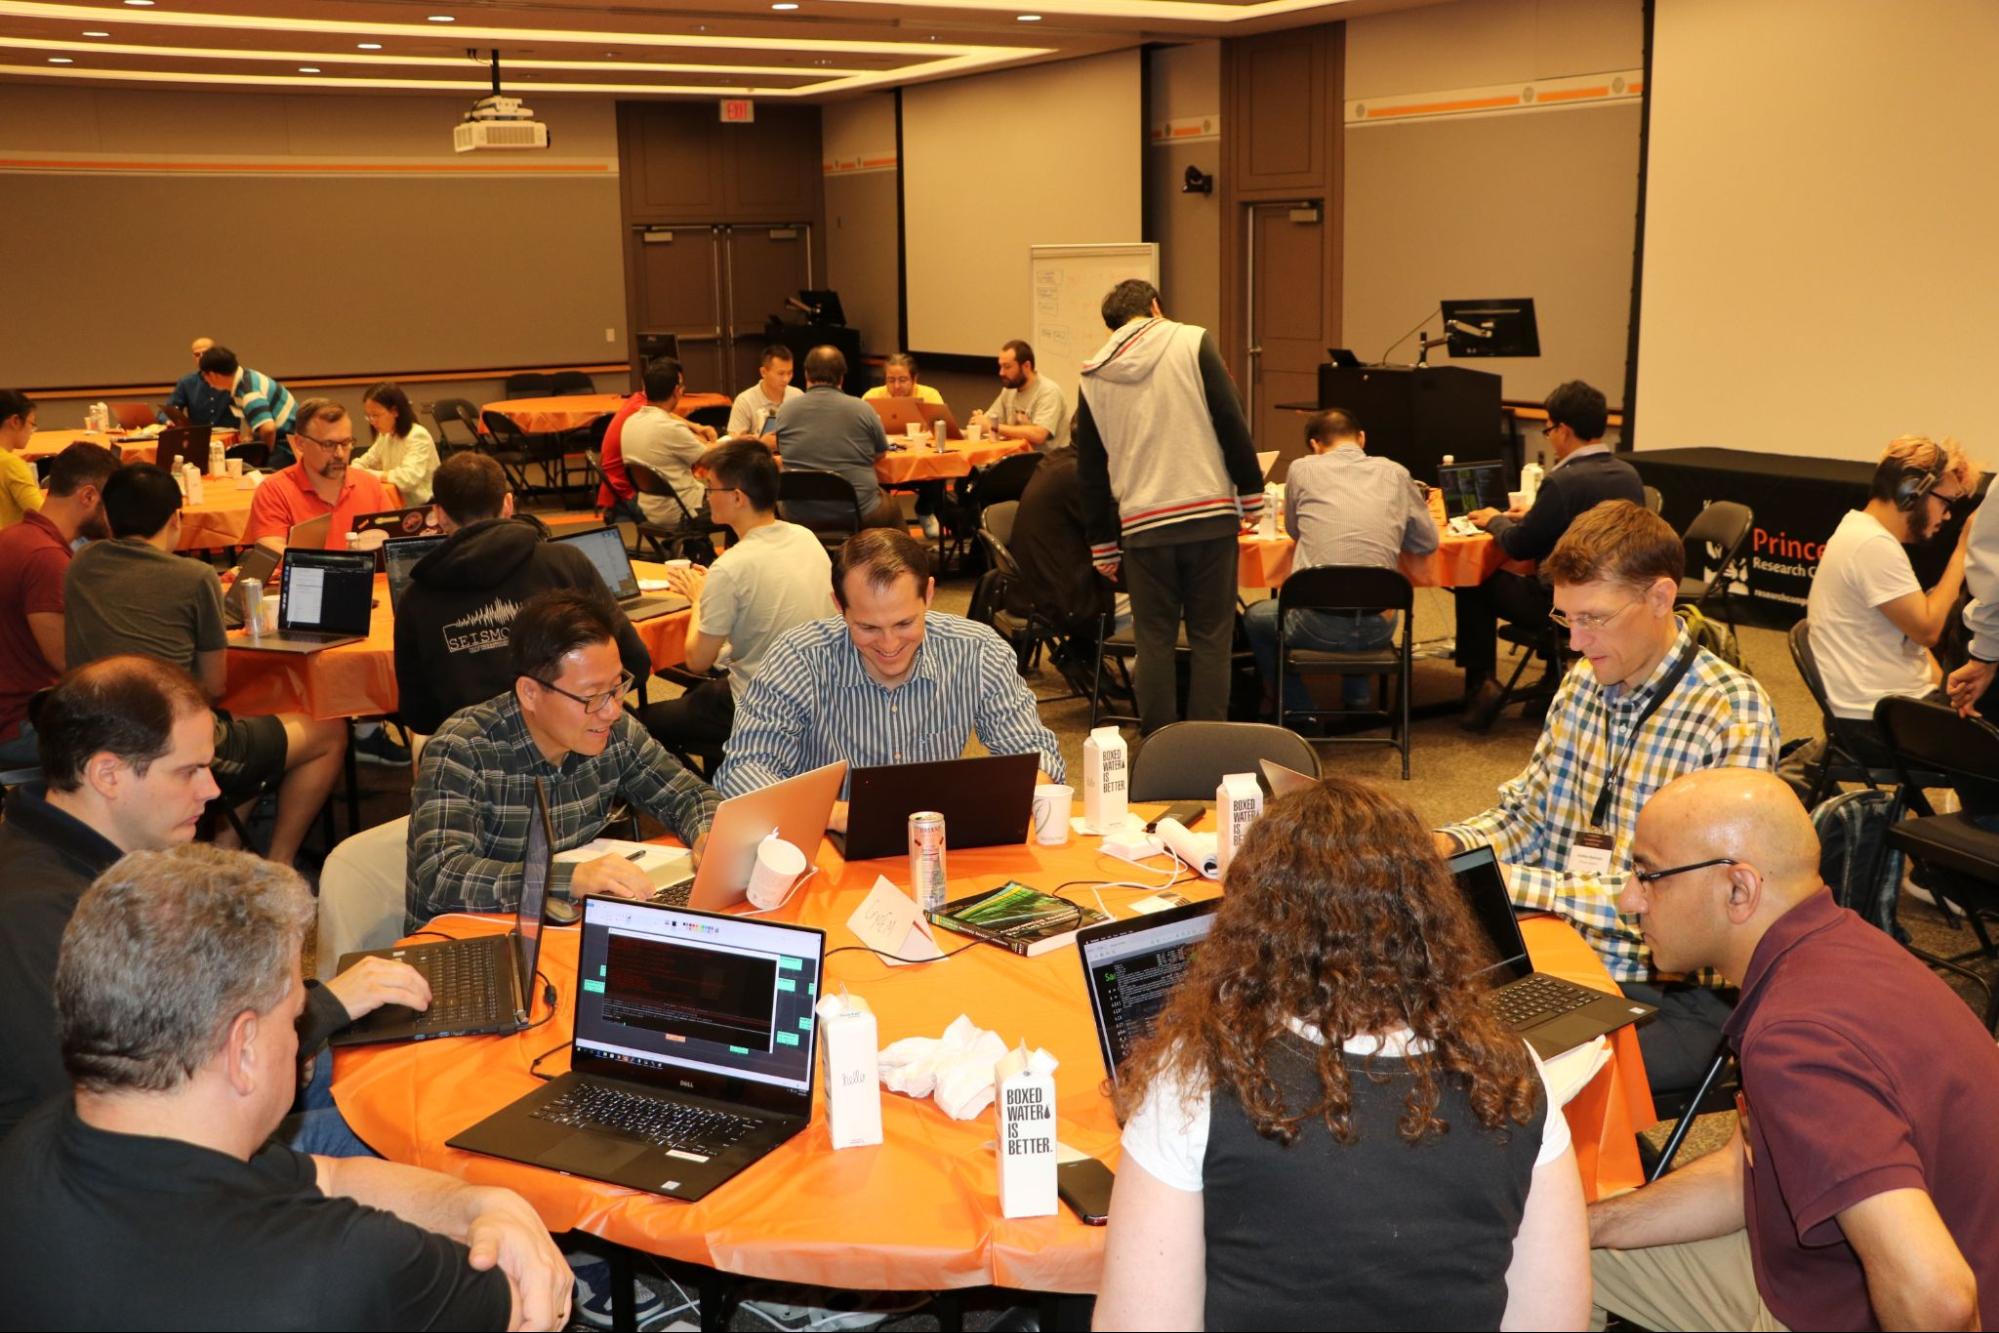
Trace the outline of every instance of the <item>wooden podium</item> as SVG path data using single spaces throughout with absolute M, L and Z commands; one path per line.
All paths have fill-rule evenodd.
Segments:
M 1379 366 L 1348 368 L 1326 364 L 1319 366 L 1319 407 L 1340 407 L 1354 414 L 1367 436 L 1367 452 L 1400 461 L 1420 483 L 1434 484 L 1442 457 L 1453 454 L 1459 463 L 1507 458 L 1511 449 L 1502 429 L 1500 375 L 1450 365 L 1426 367 Z

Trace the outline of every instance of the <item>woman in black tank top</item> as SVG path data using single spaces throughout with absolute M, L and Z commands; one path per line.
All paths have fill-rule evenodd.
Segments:
M 1589 1313 L 1589 1265 L 1581 1183 L 1559 1109 L 1551 1109 L 1528 1050 L 1480 1004 L 1486 945 L 1424 826 L 1408 806 L 1363 783 L 1331 780 L 1272 802 L 1234 859 L 1214 925 L 1152 1033 L 1123 1066 L 1117 1100 L 1126 1125 L 1096 1316 L 1097 1328 L 1583 1328 Z

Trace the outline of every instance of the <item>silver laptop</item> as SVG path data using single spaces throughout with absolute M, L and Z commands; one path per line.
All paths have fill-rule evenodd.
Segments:
M 282 567 L 278 627 L 274 633 L 252 634 L 232 643 L 232 647 L 274 652 L 311 653 L 367 639 L 371 629 L 376 557 L 370 552 L 338 552 L 293 548 L 286 551 Z
M 690 604 L 686 598 L 671 594 L 642 594 L 620 531 L 614 527 L 601 527 L 586 531 L 557 537 L 552 540 L 578 548 L 589 558 L 628 618 L 635 621 L 673 613 L 687 608 Z
M 698 870 L 684 854 L 651 873 L 659 889 L 652 901 L 671 906 L 687 905 L 704 911 L 720 911 L 743 901 L 760 842 L 772 833 L 799 848 L 812 863 L 847 771 L 846 761 L 835 762 L 720 803 L 712 823 L 705 852 Z

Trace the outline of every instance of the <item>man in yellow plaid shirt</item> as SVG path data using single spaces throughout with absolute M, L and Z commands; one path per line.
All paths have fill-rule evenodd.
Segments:
M 1584 659 L 1565 676 L 1526 769 L 1500 788 L 1493 808 L 1437 832 L 1438 847 L 1447 854 L 1488 843 L 1505 866 L 1511 899 L 1520 907 L 1559 914 L 1587 938 L 1628 997 L 1660 1006 L 1659 1017 L 1638 1032 L 1654 1091 L 1671 1092 L 1696 1087 L 1720 1038 L 1733 998 L 1704 978 L 1665 977 L 1655 972 L 1639 932 L 1614 905 L 1630 870 L 1630 841 L 1640 808 L 1656 789 L 1689 771 L 1726 767 L 1775 768 L 1779 733 L 1772 704 L 1756 680 L 1694 643 L 1673 610 L 1686 559 L 1680 538 L 1663 520 L 1629 501 L 1607 501 L 1577 518 L 1540 568 L 1554 588 L 1554 617 Z

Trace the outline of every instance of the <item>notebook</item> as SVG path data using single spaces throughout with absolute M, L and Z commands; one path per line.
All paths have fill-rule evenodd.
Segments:
M 692 1202 L 749 1168 L 809 1124 L 816 1071 L 814 1005 L 824 956 L 824 934 L 815 929 L 602 897 L 584 899 L 570 1071 L 450 1139 L 451 1146 Z

